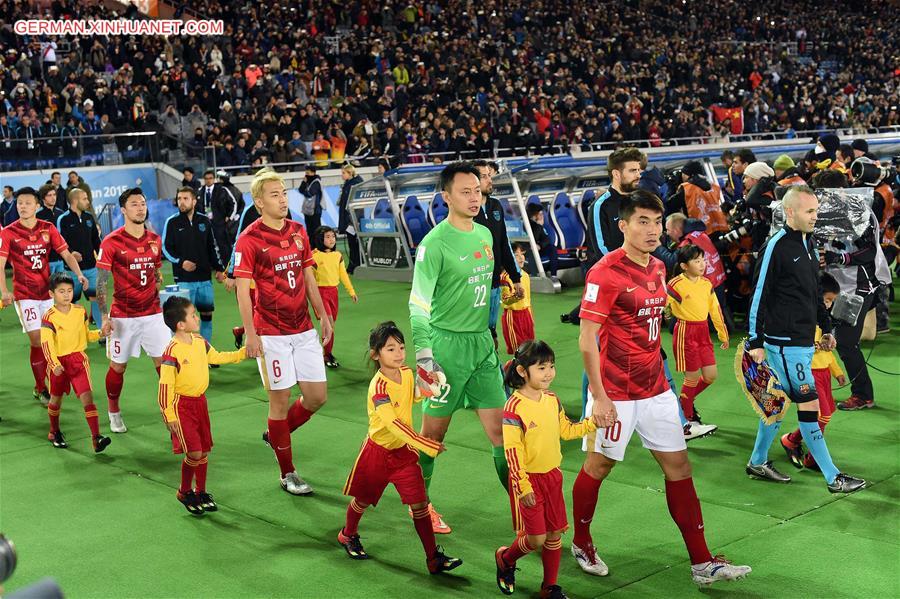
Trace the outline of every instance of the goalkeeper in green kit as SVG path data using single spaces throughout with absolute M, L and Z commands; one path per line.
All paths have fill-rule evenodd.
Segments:
M 503 407 L 506 401 L 498 358 L 488 324 L 492 276 L 495 267 L 490 230 L 472 220 L 482 208 L 479 171 L 469 162 L 454 162 L 443 169 L 440 181 L 442 192 L 449 209 L 448 217 L 429 232 L 417 248 L 409 307 L 417 364 L 417 386 L 424 397 L 421 435 L 442 443 L 455 411 L 465 408 L 475 410 L 491 443 L 495 469 L 505 489 L 508 484 L 508 468 L 504 454 L 501 421 Z M 435 458 L 420 453 L 420 462 L 427 488 L 431 481 Z M 434 533 L 450 533 L 450 528 L 430 505 Z

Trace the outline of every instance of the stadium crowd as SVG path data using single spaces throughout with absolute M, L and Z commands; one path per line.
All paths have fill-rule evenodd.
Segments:
M 895 39 L 900 17 L 877 4 L 851 2 L 831 7 L 808 1 L 792 3 L 790 12 L 762 11 L 755 5 L 733 1 L 703 4 L 654 0 L 599 4 L 576 0 L 451 2 L 280 2 L 237 5 L 207 0 L 178 8 L 181 13 L 225 21 L 225 35 L 219 37 L 34 39 L 13 34 L 15 20 L 46 14 L 27 2 L 4 2 L 0 11 L 0 162 L 14 155 L 27 164 L 64 155 L 102 162 L 103 135 L 157 129 L 169 148 L 183 147 L 189 157 L 213 158 L 203 148 L 214 147 L 217 166 L 234 168 L 312 160 L 321 166 L 353 156 L 362 161 L 388 157 L 392 163 L 424 161 L 430 155 L 481 157 L 556 153 L 639 140 L 649 147 L 678 142 L 685 137 L 724 142 L 747 134 L 774 133 L 790 137 L 801 131 L 832 129 L 868 130 L 899 124 Z M 56 0 L 45 11 L 54 18 L 114 18 L 103 6 Z M 726 109 L 717 123 L 709 108 Z

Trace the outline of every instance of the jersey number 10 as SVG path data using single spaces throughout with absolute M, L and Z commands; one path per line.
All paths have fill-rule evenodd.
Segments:
M 657 316 L 652 318 L 647 319 L 648 327 L 648 340 L 652 342 L 657 340 L 659 338 L 661 325 L 661 317 Z

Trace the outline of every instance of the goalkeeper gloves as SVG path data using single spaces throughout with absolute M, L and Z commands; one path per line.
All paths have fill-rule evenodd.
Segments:
M 434 361 L 431 349 L 421 349 L 416 354 L 416 384 L 422 396 L 429 398 L 441 395 L 442 388 L 446 385 L 446 377 L 442 368 Z

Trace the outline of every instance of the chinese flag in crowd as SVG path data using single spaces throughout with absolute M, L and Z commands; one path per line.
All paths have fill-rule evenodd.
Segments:
M 741 106 L 733 107 L 723 107 L 714 105 L 710 107 L 715 123 L 719 123 L 726 119 L 730 119 L 731 129 L 731 134 L 739 135 L 743 133 L 744 126 L 743 119 L 743 110 Z

